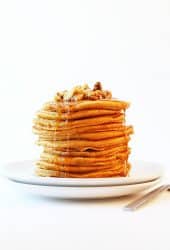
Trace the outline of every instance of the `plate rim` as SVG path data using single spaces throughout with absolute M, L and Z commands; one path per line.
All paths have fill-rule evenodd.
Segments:
M 149 181 L 145 181 L 140 183 L 135 183 L 120 185 L 122 184 L 118 185 L 110 185 L 98 186 L 100 185 L 96 186 L 92 185 L 93 186 L 74 186 L 58 185 L 45 185 L 41 184 L 43 185 L 36 184 L 26 183 L 18 181 L 12 181 L 18 184 L 36 186 L 51 187 L 72 188 L 100 188 L 115 187 L 117 188 L 122 187 L 126 187 L 126 186 L 128 187 L 144 185 L 146 184 L 146 185 L 150 183 L 159 183 L 162 179 L 162 177 L 160 177 Z
M 47 177 L 31 176 L 31 180 L 27 179 L 28 178 L 21 176 L 18 180 L 18 176 L 13 174 L 9 174 L 9 170 L 5 169 L 7 167 L 11 167 L 12 165 L 21 164 L 25 164 L 29 162 L 32 164 L 36 161 L 34 160 L 22 160 L 24 161 L 19 161 L 7 163 L 2 167 L 3 170 L 1 171 L 3 176 L 12 181 L 20 183 L 32 185 L 47 186 L 59 186 L 78 187 L 85 186 L 83 187 L 104 186 L 118 186 L 134 184 L 139 184 L 141 183 L 153 181 L 158 179 L 162 177 L 163 175 L 164 169 L 163 164 L 162 164 L 158 162 L 145 161 L 141 160 L 132 160 L 131 163 L 134 164 L 140 163 L 141 164 L 145 164 L 156 165 L 157 170 L 160 174 L 155 177 L 144 180 L 144 177 L 140 179 L 141 178 L 137 177 L 135 182 L 130 179 L 132 177 L 123 177 L 95 178 L 64 178 L 57 178 Z M 129 181 L 123 183 L 123 180 Z M 115 182 L 116 178 L 118 180 L 120 180 Z M 75 180 L 78 181 L 76 184 Z M 82 185 L 80 182 L 83 182 Z M 121 183 L 118 182 L 120 181 Z
M 73 186 L 75 187 L 63 186 L 44 186 L 32 185 L 29 188 L 30 184 L 22 184 L 23 186 L 22 190 L 29 192 L 31 191 L 31 194 L 45 197 L 48 198 L 52 198 L 66 200 L 82 200 L 86 199 L 91 200 L 102 199 L 106 199 L 110 198 L 127 196 L 143 192 L 147 189 L 151 189 L 153 187 L 157 186 L 161 182 L 158 178 L 157 180 L 143 183 L 126 185 L 112 186 L 95 186 L 91 187 L 89 186 L 83 187 L 79 187 Z M 20 191 L 21 189 L 19 185 L 22 183 L 14 183 L 19 186 L 18 187 Z

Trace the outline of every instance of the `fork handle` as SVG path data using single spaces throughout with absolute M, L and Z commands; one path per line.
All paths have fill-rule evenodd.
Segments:
M 132 202 L 131 202 L 127 205 L 124 207 L 125 210 L 132 211 L 136 210 L 138 208 L 155 197 L 159 194 L 166 190 L 170 188 L 170 185 L 162 185 L 158 187 L 149 192 L 148 193 L 141 196 Z

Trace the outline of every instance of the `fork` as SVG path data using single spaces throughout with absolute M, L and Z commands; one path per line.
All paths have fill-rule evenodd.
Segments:
M 164 191 L 168 190 L 169 192 L 170 190 L 170 184 L 165 184 L 163 185 L 162 185 L 143 195 L 142 195 L 135 200 L 131 202 L 124 207 L 124 210 L 131 211 L 133 211 L 137 209 L 143 205 L 148 202 L 152 199 L 156 197 L 156 196 Z

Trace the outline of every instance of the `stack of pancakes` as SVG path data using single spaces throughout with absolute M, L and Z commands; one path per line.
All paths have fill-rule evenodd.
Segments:
M 113 99 L 108 91 L 103 91 L 99 83 L 91 91 L 88 86 L 84 87 L 77 87 L 70 92 L 65 92 L 56 95 L 54 101 L 45 104 L 42 109 L 38 112 L 34 121 L 33 131 L 38 135 L 38 145 L 43 146 L 43 151 L 38 162 L 36 164 L 36 173 L 40 176 L 85 178 L 100 177 L 127 176 L 131 165 L 127 162 L 130 151 L 128 144 L 130 136 L 133 132 L 132 126 L 125 126 L 125 111 L 130 105 L 126 102 Z M 74 90 L 79 88 L 79 92 Z

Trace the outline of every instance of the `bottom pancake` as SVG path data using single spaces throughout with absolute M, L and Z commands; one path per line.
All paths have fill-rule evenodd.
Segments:
M 57 177 L 68 178 L 66 177 L 75 178 L 99 178 L 110 177 L 114 177 L 127 176 L 129 172 L 130 168 L 130 164 L 125 162 L 124 164 L 120 165 L 120 167 L 116 169 L 114 168 L 112 168 L 104 170 L 99 170 L 94 172 L 84 173 L 73 173 L 61 171 L 50 170 L 42 169 L 38 167 L 36 169 L 36 173 L 38 176 L 47 177 Z

